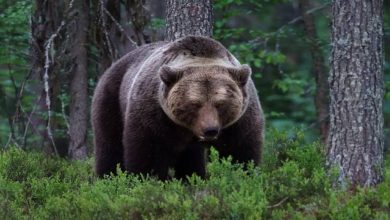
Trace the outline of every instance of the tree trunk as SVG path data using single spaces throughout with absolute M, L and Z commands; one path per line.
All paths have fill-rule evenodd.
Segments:
M 213 21 L 212 0 L 182 0 L 178 1 L 172 0 L 166 0 L 166 40 L 172 41 L 185 36 L 190 35 L 203 36 L 207 36 L 211 37 L 213 28 Z
M 47 39 L 53 32 L 49 24 L 47 16 L 47 6 L 45 5 L 43 0 L 36 0 L 34 6 L 34 11 L 31 17 L 30 30 L 31 28 L 30 51 L 30 62 L 32 74 L 31 75 L 34 93 L 39 97 L 34 104 L 37 105 L 37 113 L 33 113 L 31 116 L 32 125 L 39 133 L 40 138 L 42 141 L 41 145 L 45 148 L 48 148 L 44 150 L 50 149 L 50 141 L 46 129 L 46 125 L 47 121 L 42 117 L 42 112 L 47 112 L 47 107 L 45 101 L 45 93 L 43 85 L 43 78 L 45 58 L 44 52 L 45 48 L 45 43 Z
M 338 168 L 340 172 L 340 182 L 344 185 L 346 180 L 355 185 L 369 186 L 377 184 L 383 180 L 383 152 L 384 142 L 382 105 L 383 99 L 383 63 L 384 59 L 383 48 L 383 0 L 366 0 L 356 1 L 334 0 L 332 7 L 332 46 L 330 82 L 330 129 L 329 133 L 327 162 L 328 166 Z
M 79 0 L 75 0 L 73 7 L 71 10 L 70 15 L 75 15 L 68 26 L 68 33 L 73 41 L 70 46 L 70 55 L 73 65 L 70 67 L 71 71 L 70 94 L 70 118 L 69 116 L 70 124 L 69 133 L 70 139 L 68 152 L 70 159 L 83 159 L 87 157 L 87 146 L 86 142 L 87 138 L 88 110 L 88 95 L 87 88 L 88 72 L 87 66 L 88 62 L 87 49 L 88 27 L 89 20 L 88 13 L 89 9 L 87 1 Z
M 307 12 L 311 9 L 309 0 L 299 0 L 299 4 L 303 20 L 304 26 L 312 57 L 313 66 L 312 67 L 312 73 L 315 78 L 316 84 L 315 105 L 317 118 L 317 122 L 319 126 L 320 134 L 320 138 L 322 143 L 326 143 L 328 135 L 329 125 L 329 86 L 327 81 L 328 75 L 326 72 L 324 61 L 325 60 L 320 47 L 318 40 L 317 33 L 315 25 L 315 19 L 313 14 Z
M 34 10 L 31 19 L 30 57 L 32 89 L 39 98 L 35 101 L 36 109 L 31 115 L 30 119 L 32 128 L 39 134 L 42 141 L 40 144 L 43 146 L 45 152 L 52 153 L 57 151 L 52 143 L 54 142 L 49 135 L 48 124 L 48 120 L 43 116 L 48 114 L 48 109 L 46 97 L 48 95 L 51 102 L 51 107 L 54 107 L 53 88 L 53 80 L 55 74 L 54 70 L 58 69 L 58 62 L 49 62 L 48 72 L 49 76 L 48 82 L 49 86 L 49 94 L 46 94 L 44 86 L 44 76 L 46 59 L 45 55 L 46 51 L 46 46 L 49 40 L 56 31 L 60 24 L 63 18 L 63 14 L 57 12 L 63 11 L 63 5 L 62 1 L 54 1 L 34 0 Z M 53 42 L 50 48 L 51 53 L 50 60 L 57 60 L 57 53 L 58 45 Z

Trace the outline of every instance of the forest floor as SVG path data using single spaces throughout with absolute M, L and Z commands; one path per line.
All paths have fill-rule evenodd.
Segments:
M 231 159 L 219 159 L 217 151 L 211 150 L 210 161 L 207 166 L 208 178 L 203 180 L 196 176 L 189 177 L 187 183 L 178 180 L 160 181 L 153 178 L 130 175 L 121 172 L 117 175 L 99 179 L 92 172 L 93 157 L 86 161 L 71 161 L 55 157 L 49 157 L 37 152 L 28 152 L 15 148 L 0 151 L 0 219 L 390 219 L 390 157 L 388 156 L 385 171 L 385 181 L 376 187 L 366 188 L 353 188 L 346 186 L 335 186 L 337 172 L 326 173 L 322 145 L 316 143 L 306 144 L 301 133 L 290 135 L 272 131 L 267 141 L 261 167 L 249 166 L 248 170 L 243 170 L 241 165 L 231 163 Z

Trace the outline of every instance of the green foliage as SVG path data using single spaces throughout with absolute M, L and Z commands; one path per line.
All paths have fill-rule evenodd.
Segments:
M 259 168 L 249 164 L 246 168 L 239 164 L 232 163 L 231 158 L 220 159 L 217 151 L 210 149 L 210 161 L 207 168 L 208 177 L 205 181 L 196 176 L 189 177 L 187 181 L 172 180 L 163 182 L 150 177 L 130 175 L 118 170 L 118 175 L 99 179 L 94 176 L 92 169 L 93 159 L 83 162 L 69 161 L 55 157 L 48 157 L 41 153 L 27 152 L 14 148 L 0 152 L 0 219 L 52 219 L 54 216 L 59 219 L 228 219 L 389 219 L 390 203 L 390 167 L 387 163 L 385 182 L 373 188 L 359 188 L 353 191 L 333 189 L 331 185 L 333 178 L 324 171 L 324 160 L 321 144 L 305 144 L 303 132 L 286 133 L 273 130 L 267 133 L 270 139 L 264 153 L 263 163 Z
M 164 28 L 166 24 L 165 25 L 165 20 L 160 18 L 152 18 L 150 23 L 149 25 L 151 29 L 160 29 Z
M 28 72 L 28 42 L 29 36 L 28 17 L 31 7 L 31 2 L 24 0 L 13 1 L 13 2 L 2 0 L 4 1 L 0 1 L 0 84 L 0 144 L 5 144 L 10 130 L 8 123 L 11 115 L 15 113 L 15 104 L 17 97 L 18 91 L 24 79 Z M 22 101 L 25 107 L 25 110 L 29 110 L 32 103 L 33 96 L 26 95 Z
M 253 79 L 257 88 L 270 126 L 280 129 L 287 129 L 298 126 L 307 126 L 315 121 L 315 111 L 313 99 L 315 88 L 314 78 L 311 73 L 311 57 L 306 40 L 306 35 L 300 22 L 291 25 L 290 21 L 300 15 L 299 9 L 291 6 L 291 1 L 276 0 L 264 1 L 241 1 L 219 0 L 214 2 L 216 17 L 214 29 L 214 37 L 229 46 L 229 50 L 242 62 L 250 64 L 253 70 Z M 329 48 L 329 30 L 327 24 L 329 22 L 327 16 L 316 16 L 319 37 L 318 41 L 322 47 L 324 58 Z M 308 140 L 315 139 L 316 135 L 311 128 L 305 131 Z M 283 13 L 290 13 L 290 16 L 284 16 Z M 320 0 L 321 4 L 326 2 Z

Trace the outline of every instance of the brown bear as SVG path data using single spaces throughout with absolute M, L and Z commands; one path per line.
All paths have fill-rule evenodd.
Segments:
M 264 118 L 254 83 L 250 78 L 251 70 L 248 65 L 241 65 L 233 55 L 220 43 L 208 37 L 188 36 L 172 42 L 159 42 L 140 47 L 129 53 L 111 66 L 101 78 L 95 90 L 92 105 L 92 119 L 95 145 L 96 173 L 100 176 L 116 171 L 117 164 L 130 173 L 150 174 L 162 179 L 168 179 L 168 168 L 174 168 L 176 178 L 183 178 L 194 173 L 205 178 L 205 148 L 211 145 L 217 149 L 222 157 L 230 156 L 237 162 L 246 162 L 253 161 L 257 165 L 260 160 L 263 140 Z

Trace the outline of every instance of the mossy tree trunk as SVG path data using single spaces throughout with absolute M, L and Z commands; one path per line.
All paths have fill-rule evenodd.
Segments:
M 334 0 L 332 7 L 332 43 L 330 83 L 330 132 L 328 140 L 328 147 L 327 164 L 340 170 L 340 182 L 344 184 L 348 181 L 355 185 L 369 186 L 377 184 L 383 180 L 383 152 L 384 142 L 382 105 L 383 99 L 383 63 L 384 59 L 383 36 L 383 0 L 363 0 L 359 1 L 345 0 Z
M 178 1 L 174 0 L 166 0 L 166 40 L 173 41 L 179 38 L 190 35 L 201 36 L 206 36 L 211 37 L 213 29 L 213 17 L 212 0 L 182 0 Z

